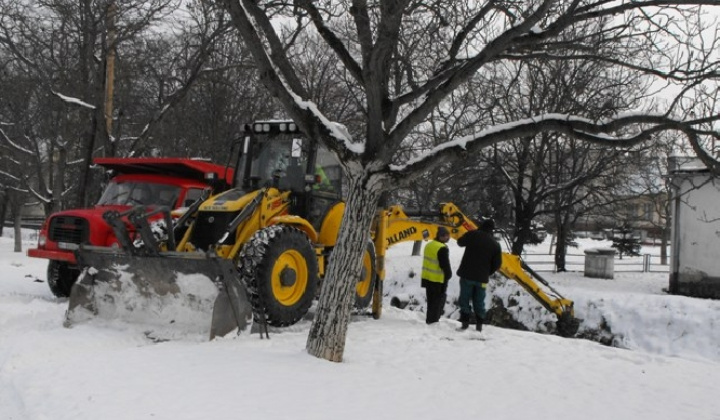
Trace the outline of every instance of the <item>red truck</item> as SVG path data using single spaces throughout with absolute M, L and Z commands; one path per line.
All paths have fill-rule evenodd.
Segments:
M 67 297 L 79 274 L 74 251 L 81 244 L 104 246 L 118 246 L 118 241 L 112 229 L 103 218 L 103 214 L 111 209 L 122 213 L 137 205 L 153 207 L 165 206 L 172 210 L 189 206 L 201 197 L 203 190 L 210 188 L 217 192 L 230 188 L 233 178 L 233 169 L 201 160 L 182 158 L 95 158 L 94 163 L 114 172 L 115 176 L 111 179 L 97 204 L 92 208 L 67 210 L 52 214 L 44 222 L 39 235 L 37 248 L 29 249 L 27 254 L 31 257 L 48 259 L 47 281 L 51 291 L 56 297 Z

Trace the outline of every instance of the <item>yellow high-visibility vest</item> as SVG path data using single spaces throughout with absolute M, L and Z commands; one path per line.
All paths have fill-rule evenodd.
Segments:
M 422 278 L 431 282 L 444 283 L 444 273 L 439 264 L 438 255 L 438 251 L 442 248 L 447 248 L 446 244 L 443 243 L 436 240 L 433 240 L 426 245 L 424 251 L 424 256 L 422 272 Z

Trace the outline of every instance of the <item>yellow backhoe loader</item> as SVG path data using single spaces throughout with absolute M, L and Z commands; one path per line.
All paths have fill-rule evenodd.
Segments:
M 116 247 L 81 246 L 75 251 L 82 273 L 72 290 L 65 322 L 67 326 L 96 317 L 112 319 L 120 318 L 161 327 L 178 326 L 209 333 L 211 338 L 246 329 L 254 322 L 279 327 L 295 324 L 309 311 L 335 244 L 344 210 L 341 166 L 330 152 L 302 136 L 292 121 L 262 121 L 246 125 L 234 166 L 235 186 L 230 190 L 198 200 L 159 235 L 147 220 L 158 212 L 167 213 L 160 220 L 171 220 L 167 209 L 137 207 L 125 213 L 109 213 L 104 216 L 120 240 Z M 371 237 L 363 256 L 363 270 L 356 286 L 355 306 L 362 309 L 372 304 L 373 317 L 379 318 L 382 310 L 382 284 L 386 251 L 390 246 L 402 242 L 426 239 L 434 236 L 439 226 L 446 226 L 455 239 L 477 226 L 454 205 L 446 202 L 433 214 L 406 214 L 400 206 L 379 209 L 373 224 Z M 558 330 L 561 335 L 572 336 L 578 329 L 571 300 L 546 294 L 533 277 L 548 285 L 513 255 L 504 254 L 501 273 L 517 281 L 558 318 Z

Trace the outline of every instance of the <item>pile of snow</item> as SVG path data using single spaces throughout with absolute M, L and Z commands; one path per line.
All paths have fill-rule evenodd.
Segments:
M 388 299 L 380 321 L 358 314 L 350 325 L 343 363 L 331 363 L 309 356 L 304 350 L 310 322 L 304 321 L 262 340 L 254 333 L 207 342 L 188 338 L 158 343 L 133 326 L 102 328 L 91 323 L 67 329 L 62 324 L 68 300 L 53 298 L 45 282 L 46 261 L 27 258 L 23 253 L 13 253 L 11 239 L 0 238 L 0 412 L 0 420 L 68 419 L 81 420 L 239 418 L 260 419 L 422 419 L 465 418 L 520 419 L 556 416 L 594 420 L 649 418 L 656 420 L 716 419 L 720 409 L 715 383 L 720 371 L 720 359 L 708 349 L 717 338 L 718 305 L 713 301 L 663 295 L 667 281 L 654 274 L 617 275 L 615 280 L 591 280 L 578 273 L 546 276 L 564 295 L 575 300 L 579 316 L 593 321 L 591 306 L 617 331 L 625 333 L 628 351 L 580 339 L 564 339 L 553 335 L 486 327 L 482 333 L 456 331 L 458 322 L 444 317 L 438 325 L 426 326 L 423 312 L 391 308 Z M 410 247 L 393 247 L 387 259 L 388 285 L 423 300 L 418 276 L 404 282 L 410 268 L 419 273 L 420 259 L 410 256 Z M 450 251 L 455 265 L 463 250 L 455 248 Z M 456 293 L 457 279 L 452 279 L 451 294 Z
M 175 272 L 166 276 L 165 282 L 157 284 L 136 280 L 136 273 L 129 271 L 126 265 L 116 265 L 104 269 L 102 275 L 103 281 L 97 281 L 92 289 L 88 289 L 88 304 L 77 306 L 67 313 L 65 325 L 72 325 L 91 321 L 99 325 L 125 323 L 141 325 L 148 331 L 148 335 L 160 340 L 195 335 L 206 339 L 210 334 L 213 309 L 218 293 L 218 289 L 209 277 L 199 274 L 186 274 Z M 90 269 L 86 275 L 95 276 L 101 275 L 96 269 Z

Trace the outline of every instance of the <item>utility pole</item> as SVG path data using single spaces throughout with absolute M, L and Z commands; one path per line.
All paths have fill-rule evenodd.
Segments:
M 116 28 L 116 21 L 117 7 L 115 1 L 109 1 L 106 17 L 107 34 L 106 37 L 106 46 L 107 50 L 106 57 L 105 92 L 104 111 L 107 145 L 105 154 L 110 156 L 114 155 L 114 142 L 112 137 L 113 119 L 113 109 L 114 87 L 116 50 L 117 33 Z

